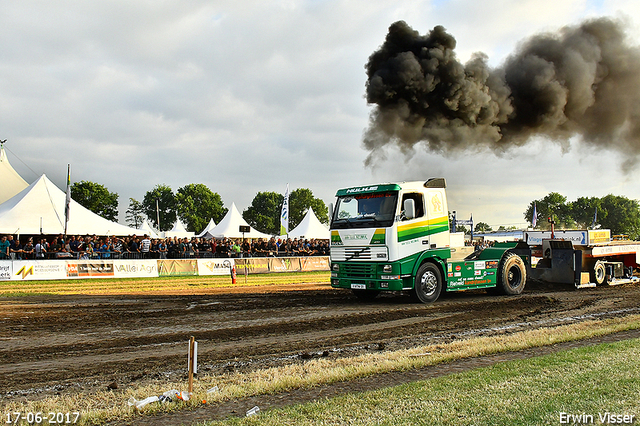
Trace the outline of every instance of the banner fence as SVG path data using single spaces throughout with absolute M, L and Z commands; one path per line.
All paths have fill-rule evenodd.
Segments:
M 235 265 L 237 275 L 290 272 L 329 271 L 330 267 L 329 256 L 315 256 L 313 257 L 266 258 L 225 258 L 191 259 L 123 260 L 0 260 L 0 281 L 17 280 L 50 280 L 73 279 L 150 277 L 230 275 Z

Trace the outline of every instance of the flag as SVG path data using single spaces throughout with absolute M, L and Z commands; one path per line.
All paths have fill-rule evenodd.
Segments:
M 66 236 L 67 232 L 67 224 L 69 219 L 70 209 L 70 202 L 71 198 L 70 189 L 71 184 L 70 183 L 70 165 L 68 165 L 68 169 L 67 184 L 66 190 L 65 211 L 65 231 L 64 233 Z
M 592 223 L 591 228 L 595 228 L 597 220 L 597 207 L 596 205 L 594 215 Z
M 534 201 L 534 206 L 532 218 L 532 227 L 535 228 L 537 224 L 537 209 L 536 204 Z
M 286 190 L 283 203 L 280 220 L 280 235 L 284 235 L 288 234 L 289 214 L 289 184 L 287 184 Z

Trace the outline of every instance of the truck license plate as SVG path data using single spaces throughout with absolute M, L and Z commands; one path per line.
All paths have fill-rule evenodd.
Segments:
M 351 289 L 366 289 L 366 284 L 358 284 L 352 283 L 351 285 Z

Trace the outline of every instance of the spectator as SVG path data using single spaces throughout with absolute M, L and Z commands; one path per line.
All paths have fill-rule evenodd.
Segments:
M 130 254 L 130 258 L 138 258 L 140 253 L 138 241 L 136 235 L 133 235 L 129 242 L 128 250 Z
M 10 258 L 9 249 L 10 251 L 10 244 L 8 240 L 6 235 L 2 235 L 1 239 L 0 240 L 0 260 L 5 260 Z
M 151 247 L 151 240 L 150 240 L 148 235 L 144 234 L 143 238 L 140 244 L 140 251 L 142 254 L 142 258 L 144 259 L 149 258 L 150 251 Z
M 158 252 L 158 255 L 160 259 L 166 259 L 168 250 L 166 240 L 159 240 L 157 248 Z
M 41 238 L 35 246 L 35 258 L 38 259 L 44 259 L 46 252 L 45 240 Z
M 23 252 L 23 248 L 18 239 L 14 240 L 12 235 L 10 235 L 10 248 L 9 252 L 12 259 L 16 259 L 21 260 L 22 258 Z
M 33 238 L 28 238 L 28 239 L 23 248 L 23 255 L 24 259 L 33 259 L 34 257 L 34 253 Z
M 242 251 L 242 249 L 238 241 L 239 240 L 234 240 L 231 248 L 232 256 L 235 257 L 240 257 L 240 255 Z
M 243 241 L 241 248 L 242 248 L 242 252 L 244 257 L 252 257 L 252 247 L 251 240 L 249 239 L 247 239 Z

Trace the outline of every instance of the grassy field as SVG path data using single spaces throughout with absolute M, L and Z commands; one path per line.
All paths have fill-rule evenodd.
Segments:
M 29 281 L 0 281 L 0 297 L 14 297 L 49 294 L 126 294 L 143 293 L 147 294 L 176 292 L 181 293 L 197 290 L 202 291 L 218 288 L 267 285 L 299 284 L 310 283 L 330 283 L 330 272 L 321 271 L 319 272 L 304 272 L 248 275 L 245 282 L 245 275 L 237 276 L 237 284 L 232 284 L 230 276 L 197 276 L 117 279 L 109 278 L 102 279 Z
M 267 412 L 245 418 L 205 423 L 209 426 L 232 425 L 475 425 L 520 425 L 605 424 L 638 423 L 640 410 L 640 339 L 634 339 L 615 343 L 581 348 L 541 357 L 498 364 L 493 366 L 375 391 L 348 395 Z

